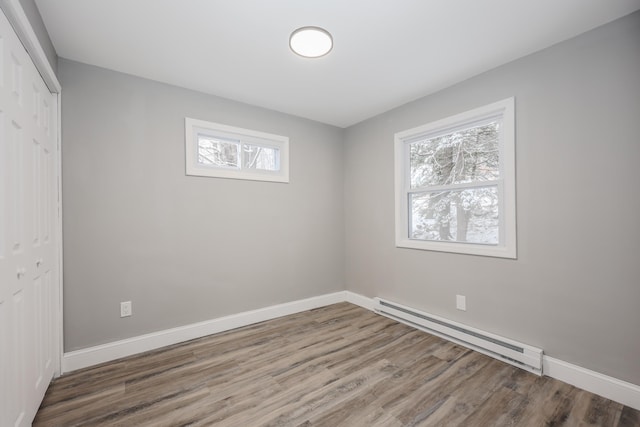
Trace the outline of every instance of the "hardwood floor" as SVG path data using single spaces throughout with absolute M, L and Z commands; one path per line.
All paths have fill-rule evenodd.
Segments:
M 342 303 L 211 336 L 67 374 L 51 383 L 33 426 L 329 426 L 588 426 L 640 426 L 640 412 L 547 377 L 540 377 L 347 303 Z

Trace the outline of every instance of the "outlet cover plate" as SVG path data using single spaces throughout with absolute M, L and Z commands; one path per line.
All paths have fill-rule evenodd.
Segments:
M 132 315 L 132 302 L 130 301 L 120 302 L 120 317 L 127 317 Z

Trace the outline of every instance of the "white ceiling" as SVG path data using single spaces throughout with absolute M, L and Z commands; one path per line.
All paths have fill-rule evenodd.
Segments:
M 58 55 L 65 58 L 244 102 L 342 127 L 346 127 L 510 61 L 569 38 L 640 9 L 640 0 L 36 0 Z M 304 59 L 293 54 L 288 47 L 289 34 L 296 28 L 310 25 L 324 27 L 332 33 L 335 47 L 329 55 L 318 59 Z

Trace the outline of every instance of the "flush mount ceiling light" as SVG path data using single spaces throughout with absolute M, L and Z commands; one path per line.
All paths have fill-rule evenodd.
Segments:
M 311 26 L 297 28 L 290 36 L 289 44 L 292 51 L 300 56 L 308 58 L 315 58 L 323 56 L 330 52 L 333 46 L 333 40 L 331 34 L 323 28 Z

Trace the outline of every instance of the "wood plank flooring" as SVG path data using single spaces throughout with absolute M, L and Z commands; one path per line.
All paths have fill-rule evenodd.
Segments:
M 64 375 L 51 383 L 33 426 L 328 426 L 384 426 L 640 426 L 640 412 L 547 377 L 540 377 L 347 303 L 342 303 L 203 338 Z

